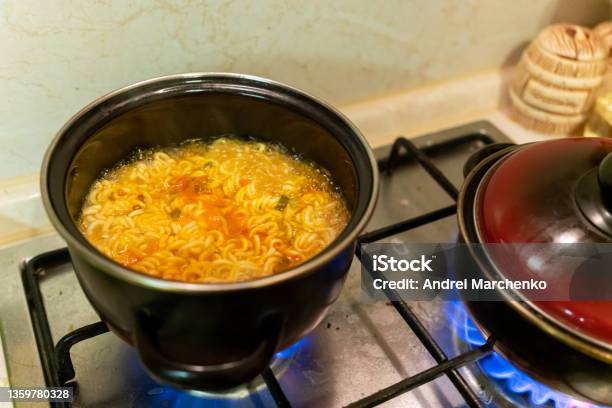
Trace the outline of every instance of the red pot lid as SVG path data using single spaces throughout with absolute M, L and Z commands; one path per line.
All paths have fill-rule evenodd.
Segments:
M 612 231 L 608 209 L 612 209 L 612 167 L 612 140 L 599 138 L 565 138 L 526 145 L 507 155 L 491 169 L 478 190 L 476 214 L 476 219 L 481 241 L 487 243 L 612 243 Z M 612 301 L 539 301 L 533 302 L 542 312 L 563 325 L 591 338 L 612 345 Z M 537 278 L 539 274 L 531 269 L 511 268 L 504 270 L 498 265 L 500 272 L 510 279 Z

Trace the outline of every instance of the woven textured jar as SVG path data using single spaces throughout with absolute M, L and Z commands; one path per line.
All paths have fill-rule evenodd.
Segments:
M 510 90 L 510 96 L 513 118 L 526 127 L 545 133 L 562 134 L 576 133 L 583 124 L 588 112 L 592 107 L 596 91 L 602 82 L 607 66 L 608 51 L 602 38 L 596 35 L 589 28 L 568 24 L 560 24 L 548 27 L 542 31 L 523 53 L 520 61 L 516 68 Z
M 604 95 L 612 92 L 612 22 L 608 21 L 600 24 L 595 27 L 593 31 L 597 35 L 603 40 L 605 46 L 608 53 L 607 60 L 608 67 L 602 84 L 600 88 L 599 95 Z

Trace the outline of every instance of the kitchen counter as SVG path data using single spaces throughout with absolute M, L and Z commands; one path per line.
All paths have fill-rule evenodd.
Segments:
M 12 350 L 17 352 L 6 353 L 5 358 L 9 368 L 9 376 L 11 376 L 10 368 L 18 365 L 28 373 L 27 377 L 11 378 L 15 385 L 22 387 L 32 386 L 37 387 L 44 383 L 39 357 L 35 353 L 25 354 L 24 350 L 37 349 L 28 313 L 27 305 L 22 296 L 4 296 L 4 301 L 0 302 L 0 335 L 3 340 L 3 346 L 5 350 Z M 22 260 L 47 251 L 66 246 L 57 234 L 53 233 L 25 240 L 0 250 L 0 283 L 3 293 L 9 294 L 23 293 L 23 285 L 20 275 L 19 264 Z M 33 406 L 40 406 L 40 404 L 29 404 Z M 0 377 L 0 385 L 4 385 Z M 1 402 L 0 408 L 5 408 Z M 22 356 L 28 356 L 27 360 Z M 0 367 L 0 372 L 4 369 Z M 14 358 L 18 355 L 19 359 Z

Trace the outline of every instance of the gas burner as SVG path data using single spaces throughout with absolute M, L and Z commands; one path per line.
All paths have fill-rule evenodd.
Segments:
M 177 389 L 169 386 L 156 384 L 144 371 L 135 354 L 131 364 L 136 376 L 142 376 L 141 381 L 150 383 L 150 389 L 146 394 L 139 397 L 138 406 L 146 406 L 170 408 L 185 408 L 214 407 L 218 408 L 233 407 L 263 408 L 269 406 L 271 402 L 266 382 L 262 376 L 257 377 L 249 383 L 231 390 L 219 393 L 213 393 L 198 391 L 190 391 Z M 294 361 L 308 358 L 311 345 L 311 340 L 308 336 L 297 342 L 276 354 L 270 366 L 270 370 L 276 378 L 288 377 L 292 376 L 291 365 Z
M 480 370 L 483 377 L 489 378 L 497 393 L 514 406 L 529 408 L 533 407 L 552 408 L 599 408 L 599 406 L 578 400 L 545 386 L 524 373 L 495 352 L 479 360 L 476 364 Z M 458 348 L 477 348 L 486 344 L 486 339 L 476 326 L 470 317 L 462 301 L 448 301 L 445 306 L 446 312 L 454 334 L 464 344 L 458 344 Z

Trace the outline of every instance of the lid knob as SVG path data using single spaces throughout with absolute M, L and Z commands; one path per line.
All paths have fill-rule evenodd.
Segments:
M 606 208 L 610 211 L 612 211 L 612 153 L 609 153 L 600 163 L 597 171 L 597 175 L 598 185 L 600 190 L 603 203 Z
M 612 153 L 608 153 L 600 163 L 597 168 L 593 168 L 578 180 L 575 192 L 575 197 L 579 208 L 585 217 L 596 227 L 602 232 L 611 237 L 612 237 Z

